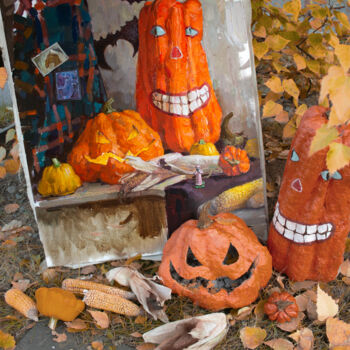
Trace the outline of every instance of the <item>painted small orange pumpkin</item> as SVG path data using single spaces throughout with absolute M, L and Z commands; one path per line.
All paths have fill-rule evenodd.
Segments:
M 297 318 L 299 310 L 295 299 L 292 295 L 287 292 L 283 292 L 279 293 L 277 292 L 273 292 L 264 306 L 264 310 L 270 320 L 276 321 L 279 323 L 289 322 L 293 318 Z
M 219 164 L 225 174 L 231 176 L 235 176 L 246 173 L 250 170 L 250 161 L 246 151 L 242 149 L 231 146 L 226 146 L 222 154 L 220 155 Z
M 93 119 L 89 120 L 84 131 L 80 136 L 71 152 L 68 156 L 68 161 L 83 181 L 90 182 L 94 182 L 98 180 L 111 184 L 116 184 L 123 174 L 135 171 L 125 160 L 126 155 L 137 156 L 147 161 L 165 153 L 158 133 L 151 129 L 136 111 L 126 110 L 122 112 L 117 112 L 110 107 L 114 100 L 109 100 L 106 104 L 102 112 Z
M 243 220 L 231 213 L 220 213 L 210 219 L 208 224 L 201 226 L 200 220 L 191 220 L 186 222 L 171 235 L 164 248 L 162 261 L 158 273 L 165 285 L 178 295 L 188 297 L 200 306 L 212 310 L 218 310 L 226 308 L 239 308 L 250 304 L 258 297 L 260 289 L 268 283 L 272 273 L 272 260 L 267 248 L 261 245 L 253 231 L 248 227 Z
M 188 152 L 193 144 L 201 139 L 215 143 L 220 136 L 222 112 L 216 97 L 210 75 L 205 51 L 202 46 L 203 28 L 203 18 L 201 2 L 197 0 L 176 1 L 171 0 L 146 1 L 139 17 L 139 47 L 137 73 L 136 94 L 137 110 L 151 127 L 160 133 L 165 148 L 178 152 Z

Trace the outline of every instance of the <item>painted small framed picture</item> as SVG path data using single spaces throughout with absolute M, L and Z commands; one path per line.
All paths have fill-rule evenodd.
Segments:
M 56 72 L 56 96 L 57 100 L 61 101 L 74 100 L 81 100 L 81 90 L 79 76 L 77 70 L 71 70 L 69 71 L 62 71 Z
M 52 45 L 41 52 L 36 56 L 32 58 L 32 61 L 39 70 L 42 75 L 45 76 L 60 66 L 69 59 L 68 55 L 64 52 L 60 45 L 57 42 Z

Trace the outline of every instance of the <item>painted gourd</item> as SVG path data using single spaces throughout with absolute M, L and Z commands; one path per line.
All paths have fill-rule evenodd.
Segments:
M 116 112 L 110 106 L 113 101 L 110 100 L 103 111 L 94 118 L 88 121 L 85 129 L 80 136 L 68 157 L 68 161 L 83 181 L 90 182 L 94 182 L 98 180 L 111 184 L 116 184 L 123 174 L 135 171 L 125 160 L 126 155 L 137 156 L 146 161 L 164 154 L 164 152 L 159 135 L 149 127 L 137 112 L 130 110 L 126 110 L 122 112 Z
M 276 321 L 279 323 L 290 322 L 292 318 L 297 318 L 299 310 L 297 305 L 296 300 L 292 295 L 287 292 L 283 292 L 279 293 L 277 292 L 273 292 L 267 301 L 264 306 L 264 310 L 270 320 Z
M 188 152 L 193 144 L 201 139 L 207 142 L 216 142 L 219 138 L 222 112 L 215 95 L 209 72 L 206 55 L 201 43 L 203 35 L 203 20 L 201 3 L 197 0 L 189 0 L 182 2 L 171 0 L 157 0 L 153 2 L 148 1 L 140 12 L 139 23 L 139 48 L 137 72 L 136 97 L 138 111 L 150 126 L 160 134 L 165 148 L 178 152 Z
M 165 285 L 178 295 L 188 297 L 200 306 L 212 310 L 218 310 L 226 308 L 238 308 L 251 304 L 258 296 L 259 290 L 267 284 L 272 274 L 272 260 L 267 248 L 261 245 L 252 230 L 248 228 L 244 221 L 231 213 L 220 213 L 213 217 L 210 224 L 201 229 L 198 220 L 189 220 L 175 231 L 165 245 L 162 261 L 158 273 Z
M 246 151 L 242 149 L 231 146 L 226 146 L 223 152 L 220 156 L 219 161 L 219 165 L 222 169 L 225 174 L 231 176 L 236 176 L 241 174 L 246 173 L 250 170 L 250 161 Z
M 268 246 L 273 259 L 273 265 L 275 269 L 288 275 L 291 280 L 298 281 L 308 280 L 329 281 L 334 279 L 343 260 L 346 238 L 350 229 L 349 215 L 350 211 L 350 167 L 349 165 L 331 175 L 327 169 L 326 162 L 327 148 L 321 150 L 309 157 L 309 148 L 317 129 L 327 123 L 326 109 L 319 106 L 313 106 L 305 113 L 292 143 L 285 169 L 273 220 L 270 226 L 268 241 Z M 343 136 L 337 141 L 350 146 L 350 125 L 342 131 Z
M 49 166 L 44 169 L 42 177 L 38 185 L 38 192 L 43 196 L 62 196 L 67 195 L 73 193 L 82 185 L 79 177 L 74 171 L 71 165 L 66 163 L 60 163 L 57 158 L 52 158 L 53 165 Z
M 220 154 L 219 153 L 214 144 L 210 142 L 207 143 L 203 140 L 201 140 L 197 143 L 193 144 L 190 150 L 190 155 L 198 155 L 213 156 L 217 156 Z

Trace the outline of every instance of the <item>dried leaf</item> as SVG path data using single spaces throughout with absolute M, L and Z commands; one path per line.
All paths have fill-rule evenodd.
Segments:
M 307 309 L 307 305 L 309 300 L 309 297 L 304 293 L 295 297 L 297 305 L 298 305 L 299 311 L 305 311 Z
M 8 78 L 8 75 L 5 67 L 0 67 L 0 88 L 3 89 L 4 89 L 5 86 Z
M 269 50 L 269 48 L 266 42 L 258 42 L 258 41 L 254 39 L 253 42 L 253 48 L 255 56 L 260 60 Z
M 277 282 L 282 289 L 286 288 L 285 287 L 283 281 L 285 278 L 284 276 L 278 275 L 276 279 Z
M 302 312 L 299 312 L 297 318 L 293 318 L 290 322 L 280 323 L 276 324 L 277 327 L 287 332 L 291 332 L 296 330 L 299 326 L 301 321 L 305 316 L 306 315 Z
M 347 277 L 350 277 L 350 260 L 348 259 L 344 261 L 343 262 L 340 267 L 340 273 L 343 275 Z
M 12 286 L 12 288 L 22 290 L 20 291 L 25 292 L 28 288 L 30 285 L 30 280 L 28 279 L 21 279 L 23 280 L 13 281 L 11 282 Z
M 19 209 L 19 205 L 15 203 L 13 203 L 5 205 L 4 209 L 7 214 L 11 214 L 15 212 Z
M 328 318 L 326 322 L 326 333 L 330 344 L 330 348 L 337 347 L 337 346 L 342 347 L 348 347 L 344 349 L 348 349 L 350 346 L 350 325 L 336 318 Z M 343 349 L 345 348 L 340 348 Z
M 316 132 L 316 134 L 313 139 L 309 150 L 309 154 L 310 156 L 328 146 L 335 140 L 337 139 L 339 135 L 336 127 L 330 127 L 326 124 L 323 124 Z
M 96 266 L 92 265 L 90 265 L 85 267 L 79 272 L 84 275 L 88 275 L 93 273 L 96 272 L 97 269 Z
M 261 345 L 264 341 L 267 335 L 266 331 L 264 329 L 257 327 L 245 327 L 240 330 L 240 338 L 242 342 L 244 347 L 250 349 L 254 349 Z
M 266 29 L 265 27 L 261 25 L 262 26 L 260 26 L 256 29 L 255 30 L 253 34 L 254 34 L 254 36 L 261 38 L 266 38 L 267 32 L 266 33 Z
M 312 331 L 308 328 L 304 328 L 288 336 L 297 342 L 297 350 L 312 350 L 314 345 L 314 336 Z
M 291 41 L 284 38 L 278 34 L 274 35 L 268 35 L 265 41 L 269 48 L 270 48 L 275 51 L 280 51 Z
M 318 284 L 317 291 L 317 304 L 316 302 L 318 319 L 320 321 L 324 321 L 328 318 L 335 316 L 338 312 L 339 308 L 334 299 L 321 289 L 319 285 Z
M 349 286 L 350 284 L 350 277 L 343 277 L 342 280 L 345 284 Z
M 244 307 L 238 310 L 236 315 L 235 318 L 237 320 L 245 320 L 247 319 L 251 316 L 252 312 L 253 308 L 254 310 L 254 305 L 250 305 L 252 306 Z
M 283 10 L 287 13 L 290 14 L 292 14 L 292 18 L 294 22 L 297 22 L 301 8 L 301 1 L 299 0 L 294 0 L 286 2 L 283 6 Z
M 136 338 L 138 338 L 142 337 L 142 334 L 138 332 L 134 332 L 129 335 Z
M 46 284 L 50 284 L 51 283 L 57 279 L 59 274 L 58 273 L 55 268 L 48 268 L 50 269 L 45 269 L 42 274 L 42 278 L 43 280 Z
M 350 67 L 350 45 L 337 45 L 335 49 L 335 53 L 339 61 L 345 72 L 347 72 Z
M 317 282 L 313 281 L 304 281 L 300 282 L 296 282 L 291 284 L 290 286 L 292 291 L 294 292 L 298 292 L 304 290 L 309 290 L 315 286 Z
M 145 344 L 141 344 L 136 346 L 136 350 L 154 350 L 156 347 L 156 345 L 151 343 L 143 343 Z
M 13 220 L 7 224 L 4 225 L 1 230 L 3 232 L 9 231 L 13 231 L 14 230 L 22 227 L 22 222 L 18 220 Z
M 19 160 L 19 144 L 16 140 L 13 145 L 10 151 L 10 155 L 11 155 L 13 159 L 18 160 Z
M 334 142 L 329 145 L 329 150 L 327 154 L 326 162 L 328 170 L 332 173 L 343 168 L 345 166 L 350 163 L 350 147 L 340 143 Z
M 267 300 L 260 300 L 256 306 L 254 310 L 254 313 L 257 319 L 258 320 L 262 320 L 264 317 L 265 313 L 264 308 L 265 303 L 266 305 Z
M 96 322 L 98 327 L 102 329 L 105 329 L 109 327 L 109 319 L 107 313 L 99 311 L 87 310 L 89 312 Z
M 283 110 L 279 113 L 278 113 L 275 119 L 275 121 L 276 121 L 283 124 L 288 122 L 289 120 L 289 113 L 286 111 Z
M 136 324 L 145 324 L 147 321 L 147 317 L 140 315 L 138 316 L 137 316 L 134 322 Z
M 296 64 L 298 72 L 300 70 L 302 70 L 306 68 L 306 61 L 304 57 L 298 54 L 294 54 L 293 56 L 295 64 Z
M 0 330 L 0 348 L 7 350 L 8 349 L 13 349 L 15 346 L 16 345 L 14 337 L 12 335 L 5 333 Z
M 7 143 L 13 140 L 14 139 L 16 134 L 15 129 L 9 129 L 6 134 L 5 141 L 5 143 Z
M 282 105 L 279 104 L 274 102 L 275 101 L 270 100 L 264 105 L 263 110 L 263 118 L 272 117 L 278 115 L 281 111 L 282 113 L 283 109 Z
M 6 155 L 6 149 L 4 147 L 0 146 L 0 162 L 1 162 L 5 159 Z
M 78 318 L 70 322 L 65 322 L 65 323 L 67 327 L 69 332 L 74 331 L 83 331 L 89 328 L 88 327 L 88 326 L 82 319 Z
M 7 172 L 8 173 L 12 174 L 16 174 L 19 170 L 21 165 L 19 160 L 12 159 L 8 159 L 4 161 L 4 166 Z
M 0 166 L 0 179 L 4 179 L 6 175 L 6 171 L 5 167 Z
M 94 341 L 91 343 L 92 349 L 97 350 L 103 350 L 104 347 L 103 342 L 99 341 Z
M 293 345 L 290 341 L 287 340 L 282 338 L 277 338 L 279 339 L 275 339 L 268 341 L 264 342 L 264 344 L 275 350 L 293 350 L 294 346 Z
M 283 82 L 282 84 L 285 91 L 286 92 L 291 96 L 293 97 L 294 104 L 297 108 L 298 104 L 298 100 L 300 92 L 296 84 L 293 79 L 289 79 L 287 80 L 283 80 Z
M 282 86 L 282 84 L 280 78 L 277 76 L 272 76 L 265 84 L 271 91 L 277 94 L 282 93 L 284 90 Z
M 54 335 L 53 341 L 57 342 L 58 343 L 65 342 L 67 339 L 67 335 L 64 333 L 57 333 L 56 331 L 52 331 L 52 335 Z
M 118 267 L 111 270 L 106 274 L 107 279 L 110 281 L 114 280 L 121 285 L 131 288 L 140 303 L 143 307 L 155 320 L 159 319 L 164 322 L 168 322 L 168 319 L 163 309 L 165 301 L 171 299 L 171 289 L 156 283 L 151 279 L 144 276 L 135 269 L 130 267 Z

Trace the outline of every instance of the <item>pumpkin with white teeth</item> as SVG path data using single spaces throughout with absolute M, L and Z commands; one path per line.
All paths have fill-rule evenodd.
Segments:
M 201 43 L 203 34 L 203 18 L 200 0 L 189 0 L 182 2 L 171 0 L 157 0 L 153 2 L 147 1 L 141 11 L 139 19 L 139 47 L 136 92 L 137 109 L 149 125 L 160 134 L 165 148 L 178 152 L 189 151 L 192 145 L 200 140 L 215 143 L 220 136 L 222 112 L 215 95 L 209 72 L 206 55 Z
M 334 279 L 343 260 L 346 238 L 350 229 L 350 167 L 349 165 L 331 175 L 327 169 L 326 163 L 327 147 L 310 156 L 309 149 L 313 138 L 317 130 L 327 122 L 326 109 L 319 106 L 314 106 L 305 113 L 293 141 L 285 169 L 279 195 L 278 201 L 270 228 L 268 240 L 268 246 L 273 259 L 273 265 L 276 270 L 287 274 L 290 279 L 296 281 L 310 280 L 329 281 Z M 350 125 L 342 130 L 342 135 L 337 141 L 350 147 Z

